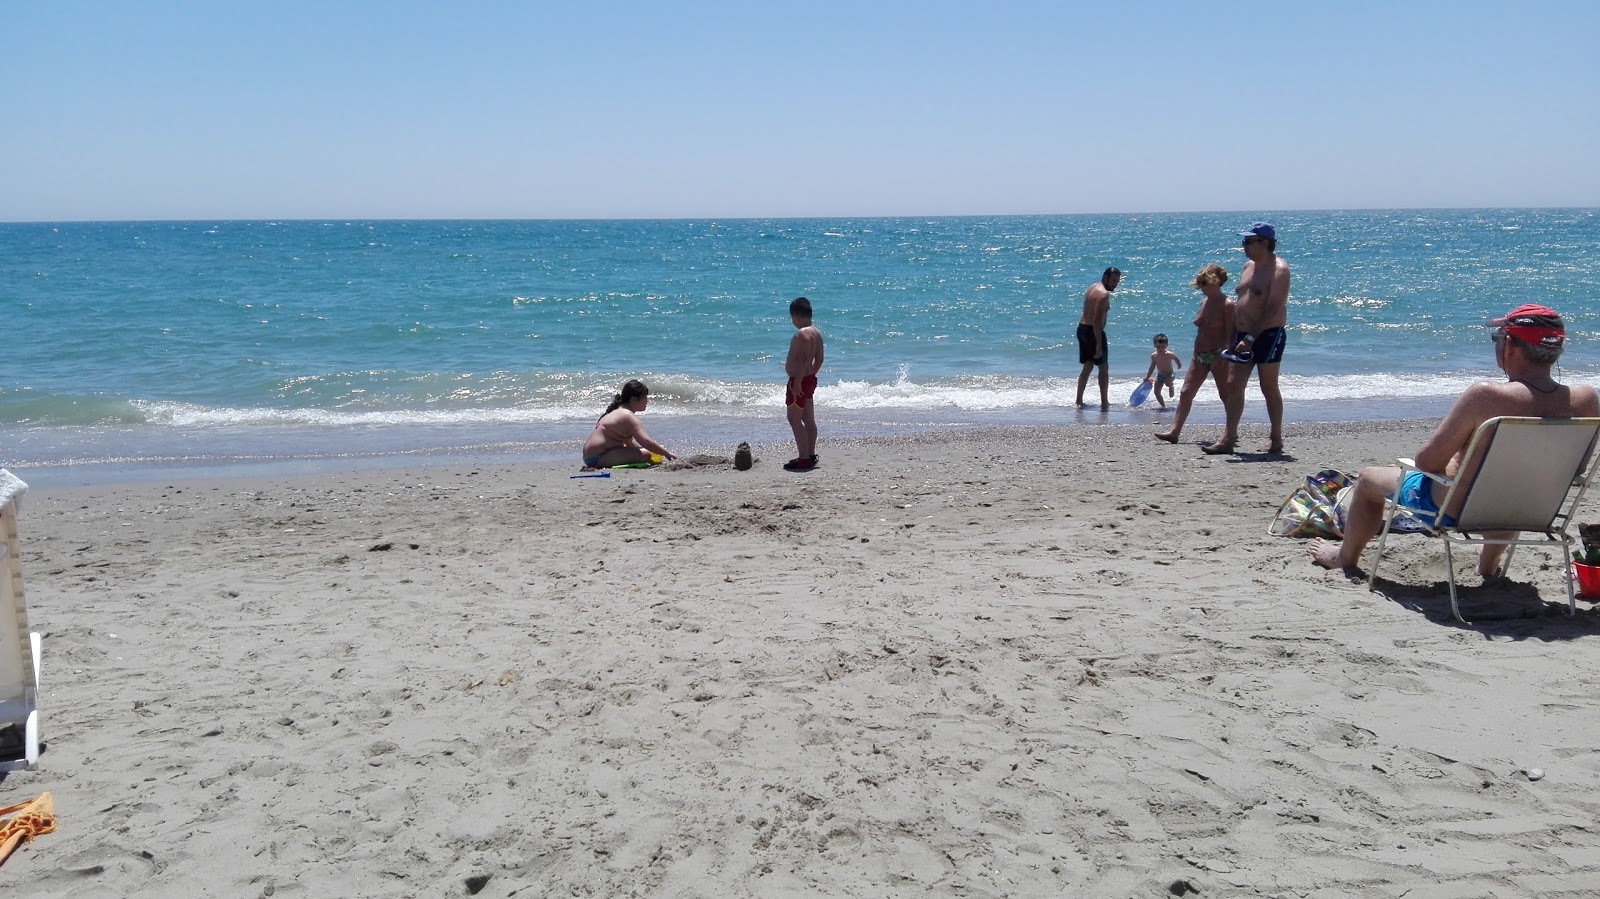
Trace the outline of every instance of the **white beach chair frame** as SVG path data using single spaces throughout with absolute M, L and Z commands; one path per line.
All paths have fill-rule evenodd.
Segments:
M 1569 615 L 1576 614 L 1575 589 L 1571 552 L 1576 540 L 1568 531 L 1573 517 L 1600 465 L 1600 453 L 1593 452 L 1600 433 L 1600 418 L 1497 417 L 1478 426 L 1462 459 L 1483 459 L 1468 483 L 1427 472 L 1421 474 L 1448 487 L 1438 514 L 1402 507 L 1395 496 L 1387 498 L 1384 509 L 1384 523 L 1369 580 L 1369 589 L 1376 589 L 1377 576 L 1392 521 L 1403 510 L 1428 527 L 1426 534 L 1444 540 L 1452 612 L 1457 620 L 1467 624 L 1459 609 L 1452 549 L 1454 543 L 1509 546 L 1499 571 L 1505 573 L 1517 546 L 1529 545 L 1559 548 L 1565 573 Z M 1445 511 L 1455 505 L 1458 491 L 1465 491 L 1460 514 L 1454 524 L 1442 524 Z M 1402 476 L 1418 469 L 1411 458 L 1400 458 Z M 1510 537 L 1490 538 L 1485 533 L 1512 532 Z
M 40 751 L 40 733 L 39 712 L 41 636 L 29 630 L 22 578 L 17 523 L 20 496 L 26 491 L 26 485 L 0 467 L 0 724 L 20 725 L 23 729 L 23 758 L 17 759 L 0 757 L 0 771 L 37 770 Z

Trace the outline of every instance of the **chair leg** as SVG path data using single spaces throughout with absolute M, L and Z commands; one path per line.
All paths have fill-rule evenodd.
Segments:
M 1576 612 L 1574 572 L 1573 563 L 1569 552 L 1564 552 L 1564 557 L 1567 561 L 1564 566 L 1568 600 L 1568 616 L 1575 616 Z M 1570 550 L 1570 546 L 1565 548 Z
M 1445 545 L 1447 565 L 1447 574 L 1451 607 L 1455 619 L 1462 624 L 1469 624 L 1460 613 L 1457 597 L 1456 581 L 1453 563 L 1453 555 L 1451 551 L 1451 540 L 1446 536 L 1443 540 Z
M 1375 591 L 1378 572 L 1385 548 L 1386 542 L 1397 504 L 1395 500 L 1386 498 L 1384 509 L 1384 525 L 1379 536 L 1379 541 L 1371 569 L 1368 576 L 1369 584 L 1369 591 Z

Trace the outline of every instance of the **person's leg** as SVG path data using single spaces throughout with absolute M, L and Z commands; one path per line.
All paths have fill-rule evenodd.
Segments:
M 1225 428 L 1223 436 L 1215 443 L 1204 447 L 1203 451 L 1209 454 L 1227 454 L 1233 452 L 1238 436 L 1237 432 L 1242 418 L 1245 399 L 1244 395 L 1249 381 L 1251 364 L 1227 362 L 1228 370 L 1226 390 L 1218 383 L 1225 409 Z
M 1104 363 L 1098 364 L 1098 383 L 1101 401 L 1100 406 L 1104 409 L 1109 409 L 1109 380 L 1108 365 Z
M 1218 392 L 1219 400 L 1225 400 L 1227 393 L 1231 388 L 1231 381 L 1233 364 L 1227 360 L 1217 357 L 1209 366 L 1214 385 Z
M 1309 549 L 1314 564 L 1330 569 L 1352 568 L 1358 564 L 1362 550 L 1382 529 L 1385 498 L 1399 489 L 1402 471 L 1396 467 L 1370 466 L 1359 472 L 1349 510 L 1345 520 L 1343 541 L 1337 542 L 1316 538 Z
M 1163 381 L 1158 378 L 1154 388 L 1153 393 L 1158 402 L 1159 408 L 1166 409 L 1166 403 L 1162 393 Z M 1165 385 L 1170 395 L 1171 389 L 1171 382 L 1166 380 Z
M 806 459 L 809 455 L 806 449 L 806 427 L 804 419 L 805 407 L 789 404 L 786 408 L 788 422 L 791 428 L 797 448 L 797 459 Z
M 1269 453 L 1282 453 L 1284 446 L 1282 426 L 1283 422 L 1283 404 L 1279 384 L 1279 363 L 1258 365 L 1258 382 L 1266 407 L 1270 423 Z
M 601 455 L 599 459 L 599 464 L 594 467 L 603 469 L 618 465 L 652 461 L 652 453 L 640 446 L 620 446 L 611 448 Z
M 1478 573 L 1485 579 L 1496 577 L 1500 575 L 1502 562 L 1506 553 L 1509 549 L 1508 545 L 1484 544 L 1480 551 L 1478 565 Z M 1484 537 L 1494 539 L 1507 539 L 1515 536 L 1516 532 L 1484 532 Z
M 1080 407 L 1084 406 L 1084 395 L 1088 382 L 1091 371 L 1094 367 L 1094 363 L 1090 362 L 1082 365 L 1077 385 L 1076 401 L 1076 405 Z
M 1196 359 L 1192 359 L 1190 368 L 1185 377 L 1182 389 L 1178 396 L 1176 411 L 1171 426 L 1167 431 L 1155 433 L 1154 437 L 1175 444 L 1178 440 L 1194 399 L 1205 380 L 1207 368 Z
M 814 402 L 808 402 L 802 411 L 801 422 L 805 437 L 805 444 L 799 454 L 801 458 L 816 459 L 816 448 L 818 432 L 815 416 Z

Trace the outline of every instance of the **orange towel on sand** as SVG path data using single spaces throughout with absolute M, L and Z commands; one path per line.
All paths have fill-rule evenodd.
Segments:
M 0 820 L 0 864 L 6 860 L 20 843 L 36 836 L 55 831 L 55 819 L 52 794 L 44 791 L 37 799 L 0 809 L 0 819 L 15 813 L 9 820 Z

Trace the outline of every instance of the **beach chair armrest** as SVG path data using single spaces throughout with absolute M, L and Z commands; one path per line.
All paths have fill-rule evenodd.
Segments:
M 1456 479 L 1423 470 L 1417 467 L 1413 459 L 1408 457 L 1402 457 L 1397 460 L 1403 472 L 1417 472 L 1434 481 L 1448 488 L 1454 485 Z

